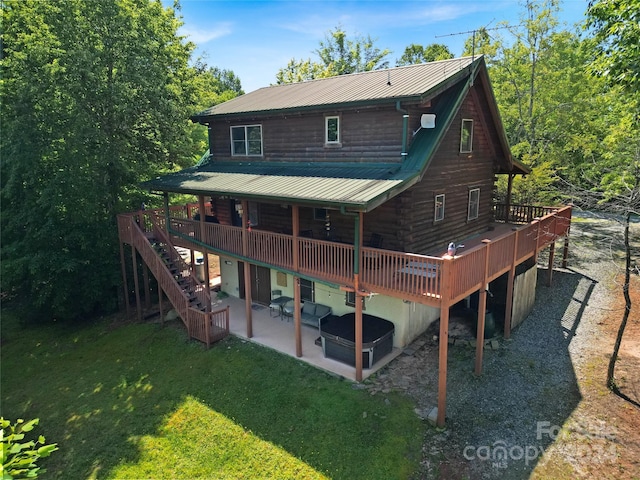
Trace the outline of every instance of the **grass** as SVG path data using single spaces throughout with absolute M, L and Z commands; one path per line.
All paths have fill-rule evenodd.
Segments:
M 44 435 L 49 443 L 57 442 L 60 449 L 40 464 L 48 470 L 46 478 L 252 478 L 307 479 L 410 478 L 418 469 L 425 425 L 416 419 L 411 402 L 398 395 L 372 396 L 365 390 L 354 389 L 351 383 L 324 373 L 297 360 L 232 337 L 207 350 L 200 344 L 191 342 L 176 324 L 163 328 L 150 324 L 113 323 L 120 319 L 112 318 L 84 325 L 61 325 L 23 326 L 11 312 L 2 311 L 2 415 L 6 418 L 41 418 L 36 433 Z

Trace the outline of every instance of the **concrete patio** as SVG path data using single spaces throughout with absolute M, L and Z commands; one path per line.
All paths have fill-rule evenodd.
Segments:
M 316 339 L 320 336 L 318 330 L 305 325 L 301 325 L 302 345 L 302 357 L 296 357 L 295 346 L 295 327 L 293 321 L 284 319 L 270 312 L 269 306 L 254 304 L 252 308 L 252 324 L 253 334 L 252 338 L 247 338 L 247 325 L 244 300 L 230 296 L 223 299 L 215 299 L 215 292 L 212 292 L 212 306 L 214 311 L 229 306 L 230 318 L 230 333 L 238 337 L 275 350 L 330 373 L 355 382 L 355 367 L 324 357 L 322 347 L 315 344 Z M 371 369 L 363 368 L 363 379 L 365 379 L 386 365 L 399 355 L 403 350 L 394 348 L 392 352 L 376 363 Z

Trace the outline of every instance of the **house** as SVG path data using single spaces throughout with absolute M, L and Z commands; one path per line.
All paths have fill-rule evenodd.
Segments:
M 394 323 L 393 348 L 402 349 L 440 318 L 440 373 L 438 423 L 443 424 L 446 395 L 446 362 L 449 312 L 452 305 L 475 298 L 479 338 L 476 371 L 481 368 L 488 284 L 498 282 L 504 302 L 505 335 L 509 335 L 514 310 L 525 316 L 527 307 L 513 305 L 521 297 L 531 297 L 532 282 L 514 293 L 516 270 L 529 271 L 540 249 L 550 244 L 550 267 L 556 240 L 569 234 L 571 208 L 547 208 L 511 205 L 510 189 L 513 176 L 528 174 L 528 169 L 511 157 L 483 57 L 454 59 L 263 88 L 212 107 L 191 118 L 208 127 L 209 151 L 196 166 L 145 182 L 146 189 L 164 194 L 165 208 L 160 216 L 134 215 L 119 217 L 121 243 L 131 244 L 149 266 L 166 293 L 180 312 L 191 335 L 209 343 L 212 329 L 224 332 L 224 313 L 212 312 L 203 288 L 192 282 L 191 291 L 171 280 L 186 268 L 167 245 L 220 254 L 222 290 L 245 300 L 248 338 L 252 336 L 252 303 L 271 304 L 273 290 L 294 302 L 288 313 L 294 318 L 291 341 L 296 343 L 296 355 L 303 356 L 300 333 L 303 303 L 328 306 L 334 315 L 354 313 L 354 352 L 363 351 L 363 315 L 374 315 Z M 507 175 L 509 190 L 506 205 L 493 205 L 497 175 Z M 171 194 L 192 194 L 199 198 L 198 206 L 184 209 L 169 206 Z M 355 354 L 355 379 L 362 380 L 363 357 Z M 161 255 L 173 270 L 171 278 L 164 267 L 153 267 Z M 466 245 L 448 253 L 449 243 Z M 510 223 L 520 219 L 519 228 Z

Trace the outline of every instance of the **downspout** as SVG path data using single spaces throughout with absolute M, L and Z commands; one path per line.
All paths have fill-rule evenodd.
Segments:
M 401 113 L 403 113 L 403 122 L 402 145 L 402 150 L 401 154 L 403 162 L 408 154 L 407 151 L 407 142 L 408 122 L 409 116 L 407 110 L 401 108 L 400 101 L 396 101 L 396 110 Z
M 168 235 L 169 235 L 170 225 L 170 219 L 169 200 L 169 196 L 168 192 L 163 192 L 164 202 L 165 224 L 165 229 Z

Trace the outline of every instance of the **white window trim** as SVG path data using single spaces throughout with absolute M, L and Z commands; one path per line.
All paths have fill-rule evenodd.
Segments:
M 231 152 L 232 156 L 250 156 L 255 157 L 263 155 L 263 139 L 262 124 L 252 124 L 250 125 L 236 125 L 230 126 L 230 130 Z M 249 153 L 249 141 L 247 129 L 254 127 L 258 127 L 260 130 L 260 154 L 253 154 Z M 245 153 L 235 153 L 235 146 L 233 136 L 233 128 L 244 128 L 244 133 Z
M 333 115 L 331 116 L 325 116 L 324 130 L 325 132 L 325 145 L 341 145 L 341 120 L 339 115 Z M 331 141 L 328 139 L 329 129 L 329 120 L 336 119 L 337 121 L 337 138 L 335 141 Z
M 469 189 L 468 206 L 468 213 L 467 220 L 469 221 L 477 219 L 479 217 L 480 195 L 480 188 L 478 187 Z M 477 192 L 477 198 L 475 204 L 475 216 L 472 216 L 472 197 L 474 192 Z
M 460 144 L 460 153 L 469 153 L 473 152 L 473 139 L 474 123 L 473 119 L 462 119 L 461 127 Z M 464 140 L 465 124 L 470 124 L 471 128 L 470 127 L 469 149 L 465 150 Z
M 445 194 L 437 194 L 436 196 L 435 194 L 434 207 L 434 221 L 437 222 L 444 220 L 445 216 Z M 441 197 L 442 205 L 442 210 L 441 208 L 442 213 L 441 217 L 438 217 L 438 198 Z

